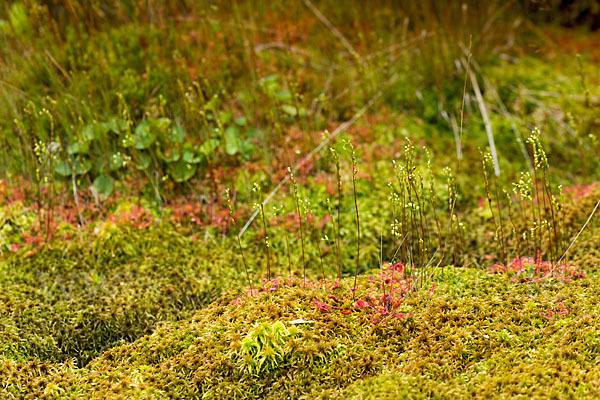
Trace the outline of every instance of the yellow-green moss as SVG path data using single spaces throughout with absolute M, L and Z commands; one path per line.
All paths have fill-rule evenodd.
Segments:
M 314 300 L 327 301 L 327 293 L 320 289 L 303 289 L 297 286 L 250 298 L 239 305 L 232 305 L 233 296 L 228 295 L 197 313 L 189 320 L 162 325 L 151 335 L 109 350 L 83 368 L 77 369 L 55 364 L 50 374 L 33 376 L 14 372 L 30 364 L 6 363 L 10 378 L 9 392 L 21 384 L 33 388 L 32 396 L 52 398 L 198 398 L 297 398 L 302 396 L 330 398 L 437 398 L 508 397 L 519 395 L 542 398 L 550 394 L 559 397 L 593 397 L 599 394 L 592 383 L 600 377 L 595 365 L 600 359 L 600 319 L 596 307 L 600 297 L 597 275 L 567 284 L 553 281 L 523 285 L 509 284 L 504 278 L 473 270 L 456 270 L 456 277 L 439 283 L 433 293 L 422 292 L 407 299 L 403 306 L 412 310 L 413 316 L 406 318 L 388 318 L 372 325 L 369 314 L 360 311 L 345 315 L 334 312 L 324 313 L 314 306 Z M 263 324 L 279 324 L 290 330 L 291 321 L 300 318 L 315 322 L 296 325 L 297 332 L 283 343 L 285 356 L 277 367 L 255 372 L 243 367 L 237 355 L 242 341 Z M 549 309 L 558 309 L 558 304 L 569 312 L 552 320 L 542 315 Z M 361 288 L 371 284 L 363 277 Z M 342 284 L 348 290 L 349 281 Z

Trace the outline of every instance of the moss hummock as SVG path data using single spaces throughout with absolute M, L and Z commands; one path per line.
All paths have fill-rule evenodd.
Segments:
M 597 382 L 600 376 L 594 367 L 600 358 L 600 318 L 596 308 L 600 295 L 597 272 L 587 278 L 566 283 L 551 279 L 527 284 L 515 284 L 498 275 L 470 269 L 449 270 L 432 290 L 419 292 L 407 297 L 398 310 L 406 314 L 401 318 L 386 317 L 374 323 L 369 313 L 360 308 L 348 313 L 324 311 L 314 303 L 330 301 L 331 290 L 302 286 L 302 280 L 289 286 L 238 301 L 233 294 L 228 294 L 187 320 L 162 325 L 151 335 L 109 350 L 81 369 L 68 364 L 18 363 L 9 359 L 3 362 L 3 381 L 8 383 L 5 393 L 17 393 L 26 389 L 32 397 L 51 398 L 280 398 L 316 397 L 327 398 L 462 398 L 523 395 L 529 397 L 552 395 L 558 398 L 573 396 L 599 396 Z M 360 281 L 356 302 L 373 286 L 373 281 L 364 276 Z M 348 291 L 352 281 L 343 281 L 337 290 Z M 253 346 L 259 351 L 248 352 L 243 349 Z

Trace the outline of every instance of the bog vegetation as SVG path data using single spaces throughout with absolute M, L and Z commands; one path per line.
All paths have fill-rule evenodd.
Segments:
M 599 397 L 597 364 L 600 356 L 599 280 L 600 124 L 598 14 L 593 2 L 401 2 L 351 3 L 343 7 L 334 0 L 213 2 L 104 0 L 96 2 L 23 0 L 0 6 L 0 386 L 0 398 L 472 398 L 476 397 L 589 398 Z

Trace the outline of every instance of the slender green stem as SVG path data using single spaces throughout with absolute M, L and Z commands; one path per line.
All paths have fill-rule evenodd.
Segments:
M 246 276 L 248 281 L 248 286 L 252 292 L 252 287 L 248 269 L 242 246 L 241 239 L 239 233 L 236 233 L 237 240 L 241 256 L 245 271 Z M 230 191 L 228 187 L 226 190 L 226 198 L 228 203 L 229 213 L 231 218 L 233 222 L 234 228 L 238 229 L 237 228 L 237 222 L 234 216 L 233 207 L 230 195 Z
M 355 273 L 354 280 L 353 295 L 353 299 L 355 299 L 357 280 L 358 271 L 359 267 L 360 253 L 360 223 L 358 207 L 357 199 L 356 182 L 356 176 L 358 172 L 355 152 L 354 147 L 350 141 L 347 141 L 346 144 L 350 148 L 351 152 L 352 166 L 352 174 L 353 190 L 355 209 L 356 214 L 357 232 L 357 255 Z
M 302 215 L 300 209 L 298 193 L 297 188 L 297 183 L 292 172 L 291 167 L 288 167 L 288 172 L 290 176 L 293 186 L 294 194 L 300 227 L 301 243 L 302 254 L 303 274 L 303 279 L 305 285 L 306 283 L 306 269 L 305 256 L 304 243 L 303 220 Z

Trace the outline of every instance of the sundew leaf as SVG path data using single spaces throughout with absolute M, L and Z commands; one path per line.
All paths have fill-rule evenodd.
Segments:
M 226 146 L 226 150 L 227 154 L 231 155 L 235 155 L 240 149 L 241 145 L 241 141 L 239 137 L 239 130 L 237 126 L 233 125 L 226 128 L 225 132 Z
M 114 189 L 114 182 L 111 176 L 105 175 L 100 175 L 93 181 L 93 186 L 98 193 L 105 197 L 110 196 Z
M 196 164 L 191 164 L 187 163 L 182 160 L 175 163 L 169 164 L 169 172 L 171 176 L 176 182 L 181 183 L 186 181 L 193 177 L 197 169 Z

